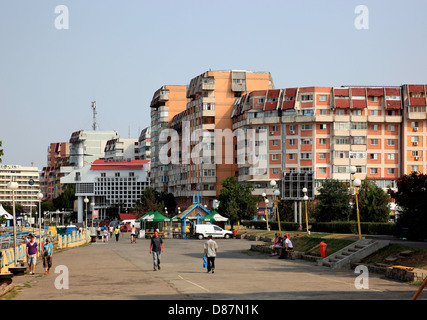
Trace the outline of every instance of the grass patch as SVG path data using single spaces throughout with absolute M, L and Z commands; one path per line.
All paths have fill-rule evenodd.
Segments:
M 391 266 L 394 265 L 399 265 L 403 266 L 423 269 L 427 269 L 427 249 L 423 249 L 410 247 L 399 244 L 391 244 L 386 247 L 381 249 L 368 257 L 367 257 L 360 262 L 370 264 L 379 263 Z M 400 252 L 409 250 L 413 252 L 409 257 L 400 257 Z M 396 261 L 390 262 L 386 260 L 389 257 L 394 257 L 398 258 Z

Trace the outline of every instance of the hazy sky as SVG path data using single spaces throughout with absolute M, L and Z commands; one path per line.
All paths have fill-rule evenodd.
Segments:
M 47 146 L 53 142 L 67 142 L 74 131 L 91 128 L 92 120 L 91 101 L 97 100 L 97 121 L 100 130 L 117 130 L 122 138 L 138 137 L 141 130 L 150 124 L 150 102 L 155 91 L 164 84 L 188 84 L 192 78 L 210 69 L 219 70 L 239 69 L 271 72 L 276 88 L 304 86 L 378 85 L 400 85 L 404 83 L 427 83 L 427 16 L 427 0 L 396 1 L 388 0 L 285 1 L 223 0 L 210 1 L 64 0 L 0 0 L 0 139 L 4 148 L 3 164 L 33 165 L 41 168 L 47 164 Z M 54 10 L 59 4 L 68 7 L 69 30 L 60 30 L 55 27 L 55 20 L 61 15 Z M 360 14 L 354 13 L 357 5 L 365 5 L 369 11 L 368 29 L 357 29 L 354 22 Z

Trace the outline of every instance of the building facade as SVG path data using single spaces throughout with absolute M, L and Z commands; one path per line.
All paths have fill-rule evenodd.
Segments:
M 92 217 L 92 210 L 98 210 L 99 214 L 99 219 L 106 220 L 114 218 L 111 210 L 117 210 L 117 214 L 124 212 L 129 208 L 134 207 L 141 194 L 150 184 L 148 172 L 149 172 L 149 160 L 112 161 L 114 160 L 100 159 L 102 160 L 95 160 L 93 163 L 80 168 L 75 168 L 65 176 L 60 179 L 62 184 L 75 184 L 75 194 L 78 199 L 78 223 L 82 223 L 85 219 L 86 206 L 84 202 L 85 196 L 90 200 L 87 206 L 87 212 L 90 218 Z M 90 205 L 94 202 L 94 206 Z
M 12 204 L 12 190 L 7 188 L 7 183 L 14 181 L 18 183 L 18 188 L 15 192 L 15 204 L 21 205 L 26 212 L 31 212 L 33 207 L 38 208 L 38 201 L 37 195 L 40 191 L 39 174 L 37 167 L 26 167 L 18 165 L 0 165 L 0 203 L 7 203 Z

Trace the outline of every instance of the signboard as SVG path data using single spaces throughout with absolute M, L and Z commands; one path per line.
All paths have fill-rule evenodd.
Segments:
M 302 200 L 304 196 L 303 188 L 307 188 L 307 195 L 310 200 L 313 200 L 314 198 L 315 177 L 313 172 L 306 172 L 302 173 L 298 172 L 293 172 L 291 173 L 284 173 L 282 180 L 282 200 Z
M 92 217 L 94 219 L 98 219 L 99 217 L 99 210 L 93 210 Z

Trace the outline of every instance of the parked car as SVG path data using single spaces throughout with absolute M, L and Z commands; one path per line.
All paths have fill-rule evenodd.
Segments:
M 212 235 L 212 237 L 217 238 L 223 238 L 228 239 L 234 236 L 232 231 L 225 230 L 216 225 L 208 224 L 198 224 L 196 225 L 195 226 L 195 237 L 201 240 L 209 235 Z

